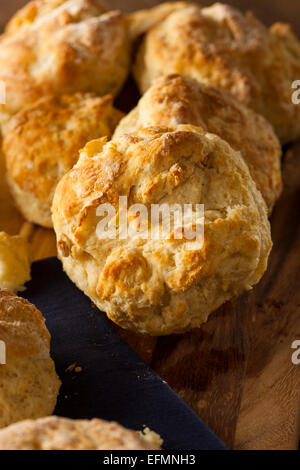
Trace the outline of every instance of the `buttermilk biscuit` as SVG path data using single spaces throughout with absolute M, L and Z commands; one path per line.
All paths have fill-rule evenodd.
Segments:
M 54 364 L 50 356 L 50 335 L 45 325 L 45 321 L 40 311 L 27 301 L 18 297 L 6 289 L 0 289 L 0 340 L 6 344 L 6 364 L 0 366 L 0 427 L 4 427 L 23 419 L 32 419 L 49 415 L 53 412 L 60 386 L 60 382 L 56 374 Z
M 7 177 L 9 185 L 17 206 L 25 218 L 30 221 L 46 227 L 52 227 L 51 214 L 51 207 L 53 196 L 57 183 L 65 173 L 71 169 L 78 159 L 78 151 L 90 140 L 104 136 L 110 136 L 123 114 L 113 107 L 111 95 L 101 98 L 94 95 L 77 93 L 77 94 L 58 97 L 53 96 L 44 98 L 15 115 L 8 124 L 3 142 L 3 150 L 6 157 Z
M 88 1 L 74 2 L 74 0 L 31 0 L 20 9 L 16 12 L 8 22 L 5 28 L 5 34 L 13 34 L 23 29 L 30 29 L 35 22 L 63 5 L 63 11 L 71 12 L 72 15 L 79 15 L 83 17 L 83 14 L 87 19 L 91 16 L 97 16 L 106 12 L 109 10 L 99 1 Z
M 85 420 L 75 420 L 53 416 L 36 420 L 28 420 L 10 426 L 0 431 L 0 450 L 159 450 L 160 446 L 154 441 L 152 442 L 136 432 L 127 429 L 115 422 L 107 422 L 99 419 Z
M 111 319 L 122 327 L 151 335 L 162 335 L 184 332 L 205 322 L 209 314 L 225 302 L 257 283 L 266 269 L 268 255 L 271 247 L 270 230 L 265 202 L 257 189 L 239 152 L 234 151 L 225 141 L 196 127 L 180 125 L 175 128 L 147 128 L 134 133 L 117 137 L 107 144 L 104 139 L 91 142 L 85 147 L 77 164 L 60 182 L 55 193 L 53 207 L 53 222 L 57 237 L 59 255 L 67 274 L 93 301 Z M 174 229 L 165 240 L 151 234 L 152 220 L 150 216 L 148 239 L 144 228 L 134 236 L 124 236 L 124 232 L 112 240 L 98 231 L 100 219 L 98 207 L 103 204 L 115 206 L 117 222 L 119 213 L 119 196 L 126 196 L 128 208 L 135 204 L 142 204 L 150 211 L 153 204 L 179 205 L 183 209 L 185 204 L 201 204 L 205 204 L 204 245 L 197 240 L 188 241 L 184 233 L 180 240 L 178 234 L 201 225 L 191 217 L 174 225 Z M 130 213 L 127 217 L 130 229 L 141 221 Z M 159 226 L 153 221 L 154 229 Z
M 216 134 L 229 143 L 234 150 L 240 151 L 258 188 L 261 192 L 266 202 L 270 213 L 281 192 L 282 187 L 281 174 L 281 151 L 280 144 L 271 126 L 264 118 L 245 106 L 228 93 L 218 88 L 203 84 L 187 77 L 176 75 L 170 75 L 157 79 L 141 99 L 137 107 L 124 117 L 115 131 L 115 136 L 134 131 L 144 127 L 153 126 L 174 126 L 180 124 L 191 124 L 201 127 L 206 131 Z
M 130 36 L 132 40 L 136 40 L 137 38 L 162 21 L 172 13 L 186 7 L 190 5 L 188 2 L 183 2 L 178 1 L 174 2 L 165 2 L 158 5 L 150 9 L 137 10 L 132 13 L 127 15 L 126 19 L 128 23 L 129 31 Z
M 52 94 L 59 95 L 77 92 L 94 92 L 101 96 L 110 93 L 114 95 L 119 91 L 128 74 L 130 58 L 130 42 L 128 37 L 126 20 L 119 11 L 106 12 L 99 0 L 70 0 L 66 1 L 36 0 L 25 6 L 10 22 L 5 33 L 0 38 L 0 79 L 6 84 L 6 105 L 0 106 L 0 123 L 4 124 L 9 117 L 43 96 Z
M 4 232 L 0 232 L 0 288 L 5 288 L 15 292 L 24 290 L 24 284 L 31 279 L 30 270 L 31 272 L 31 259 L 30 246 L 26 239 L 21 236 L 11 236 Z
M 137 57 L 134 69 L 134 76 L 142 92 L 146 91 L 157 77 L 170 73 L 183 74 L 202 82 L 217 86 L 232 93 L 240 100 L 270 121 L 282 143 L 294 140 L 300 137 L 300 106 L 292 103 L 292 82 L 300 78 L 300 44 L 288 25 L 275 24 L 269 30 L 250 13 L 244 14 L 229 6 L 218 3 L 210 7 L 204 8 L 193 5 L 172 13 L 164 20 L 154 27 L 145 35 Z

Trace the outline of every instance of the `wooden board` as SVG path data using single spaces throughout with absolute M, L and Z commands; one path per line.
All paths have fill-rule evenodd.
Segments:
M 211 316 L 203 327 L 188 334 L 155 339 L 125 332 L 116 327 L 125 340 L 153 367 L 217 434 L 230 448 L 245 449 L 296 449 L 299 441 L 300 367 L 292 364 L 292 342 L 300 337 L 300 284 L 299 275 L 300 253 L 299 221 L 300 191 L 300 143 L 292 146 L 286 152 L 284 162 L 284 175 L 285 189 L 272 217 L 272 235 L 274 243 L 268 270 L 260 284 L 249 294 L 244 295 L 233 303 L 228 303 Z M 266 0 L 249 1 L 227 2 L 244 7 L 249 6 L 268 23 L 280 19 L 294 21 L 295 28 L 300 20 L 300 6 L 292 0 L 270 2 Z M 24 222 L 14 207 L 5 182 L 3 156 L 0 160 L 0 230 L 5 230 L 12 234 L 17 233 Z M 56 255 L 54 232 L 36 227 L 31 238 L 34 260 Z M 22 0 L 11 0 L 0 5 L 0 16 L 2 26 L 13 11 L 26 2 Z M 139 7 L 152 5 L 159 2 L 127 0 L 125 8 L 120 0 L 105 3 L 128 10 Z

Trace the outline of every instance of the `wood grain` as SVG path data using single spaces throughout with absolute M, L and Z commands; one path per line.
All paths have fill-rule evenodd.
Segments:
M 245 294 L 234 302 L 228 303 L 212 315 L 203 327 L 188 334 L 157 339 L 133 334 L 116 328 L 123 337 L 174 389 L 219 436 L 230 448 L 245 449 L 296 449 L 299 441 L 299 427 L 300 367 L 291 363 L 291 343 L 300 337 L 300 291 L 299 270 L 300 258 L 299 215 L 300 193 L 300 144 L 289 147 L 285 157 L 284 166 L 285 189 L 272 217 L 272 233 L 274 244 L 268 270 L 260 284 L 249 294 Z M 300 5 L 293 0 L 276 1 L 262 0 L 235 0 L 227 2 L 245 10 L 250 8 L 268 24 L 281 19 L 292 23 L 296 31 L 300 32 Z M 3 158 L 0 154 L 0 230 L 5 230 L 12 234 L 19 232 L 23 221 L 14 206 L 5 182 Z M 54 231 L 36 227 L 31 239 L 35 260 L 56 255 Z M 128 0 L 124 3 L 119 0 L 110 0 L 107 4 L 128 11 L 161 3 L 151 0 Z M 2 27 L 16 9 L 27 2 L 23 0 L 13 0 L 0 3 L 0 19 Z M 125 94 L 136 97 L 134 89 L 129 85 Z M 121 96 L 120 103 L 125 102 Z
M 300 185 L 300 143 L 291 148 L 286 154 L 284 164 L 284 177 L 285 189 L 272 218 L 272 235 L 274 246 L 267 273 L 253 293 L 256 308 L 252 312 L 251 321 L 251 347 L 249 351 L 241 405 L 236 428 L 235 447 L 243 449 L 247 448 L 258 449 L 295 449 L 299 441 L 299 426 L 300 366 L 293 365 L 291 360 L 292 352 L 291 346 L 294 340 L 300 339 L 300 282 L 299 275 L 300 253 L 300 225 L 299 221 Z

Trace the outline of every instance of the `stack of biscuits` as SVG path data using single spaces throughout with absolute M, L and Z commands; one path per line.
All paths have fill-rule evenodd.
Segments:
M 7 179 L 16 206 L 27 221 L 55 230 L 58 255 L 68 276 L 110 319 L 125 329 L 155 336 L 182 333 L 199 326 L 220 306 L 256 285 L 265 272 L 272 245 L 269 218 L 282 190 L 281 167 L 282 145 L 300 138 L 300 107 L 292 102 L 293 82 L 300 78 L 300 44 L 288 24 L 277 23 L 268 28 L 250 13 L 245 14 L 227 5 L 217 3 L 209 7 L 183 2 L 163 3 L 154 8 L 127 15 L 107 9 L 97 0 L 32 0 L 11 19 L 0 39 L 0 80 L 6 84 L 6 105 L 0 105 L 0 123 L 3 153 L 6 159 Z M 33 306 L 5 288 L 0 293 L 0 337 L 8 343 L 8 366 L 0 369 L 0 443 L 0 449 L 158 449 L 161 443 L 102 420 L 76 421 L 48 416 L 53 412 L 60 384 L 49 350 L 50 336 L 41 313 Z M 120 198 L 127 198 L 126 215 L 131 224 L 140 225 L 139 215 L 130 215 L 128 207 L 141 205 L 150 211 L 153 205 L 204 206 L 202 223 L 204 234 L 202 243 L 185 235 L 189 230 L 197 228 L 198 220 L 186 218 L 164 239 L 146 237 L 141 226 L 134 236 L 100 238 L 97 233 L 99 206 L 108 204 L 114 208 L 113 222 L 119 227 L 123 209 L 119 205 Z M 126 115 L 113 104 L 131 73 L 142 96 Z M 2 233 L 0 252 L 4 273 L 12 271 L 6 265 L 16 264 L 6 251 L 12 241 Z M 17 291 L 28 278 L 28 256 L 22 255 L 26 262 L 26 275 L 1 280 L 1 286 Z

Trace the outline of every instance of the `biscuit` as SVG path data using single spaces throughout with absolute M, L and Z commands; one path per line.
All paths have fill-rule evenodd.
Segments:
M 84 420 L 75 420 L 53 416 L 35 420 L 27 420 L 10 426 L 4 429 L 0 430 L 0 450 L 159 450 L 160 446 L 155 441 L 151 442 L 136 432 L 127 429 L 115 422 L 108 422 L 100 419 Z
M 171 73 L 183 74 L 202 82 L 216 86 L 230 92 L 247 105 L 266 118 L 273 126 L 282 144 L 300 138 L 300 106 L 292 103 L 292 83 L 300 77 L 300 44 L 288 25 L 276 24 L 269 29 L 262 24 L 250 13 L 245 14 L 227 5 L 217 3 L 212 6 L 205 8 L 193 5 L 174 12 L 146 33 L 139 50 L 134 68 L 134 76 L 142 92 L 146 91 L 157 77 Z
M 80 1 L 74 2 L 74 0 L 33 0 L 24 5 L 21 9 L 16 12 L 8 22 L 5 28 L 5 34 L 13 34 L 21 30 L 30 29 L 37 21 L 42 19 L 46 15 L 48 15 L 61 6 L 61 11 L 71 14 L 74 19 L 77 17 L 81 20 L 81 16 L 88 18 L 92 16 L 98 16 L 107 12 L 109 10 L 99 1 Z
M 264 118 L 245 106 L 228 93 L 218 88 L 201 83 L 187 77 L 176 75 L 170 75 L 158 78 L 141 99 L 137 107 L 124 117 L 115 131 L 115 136 L 136 131 L 141 128 L 151 126 L 174 126 L 180 124 L 190 124 L 201 127 L 206 131 L 216 134 L 229 143 L 234 150 L 240 151 L 258 188 L 261 192 L 266 202 L 270 213 L 282 190 L 281 171 L 281 149 L 280 144 L 271 126 Z
M 234 151 L 225 141 L 196 127 L 180 125 L 174 128 L 146 128 L 135 133 L 118 136 L 108 143 L 103 139 L 87 143 L 77 164 L 60 182 L 56 190 L 52 209 L 54 227 L 57 237 L 59 255 L 65 271 L 71 279 L 111 319 L 124 328 L 152 335 L 162 335 L 184 332 L 205 322 L 210 314 L 226 301 L 249 289 L 258 282 L 265 270 L 271 245 L 270 230 L 265 202 L 257 189 L 239 152 Z M 204 245 L 197 238 L 189 242 L 186 234 L 180 238 L 177 234 L 199 226 L 201 221 L 191 217 L 177 224 L 165 239 L 152 235 L 151 229 L 162 227 L 150 218 L 148 237 L 144 224 L 136 235 L 124 237 L 124 232 L 112 239 L 98 231 L 100 219 L 98 208 L 102 203 L 115 207 L 116 215 L 110 222 L 117 221 L 124 209 L 119 210 L 119 196 L 127 197 L 127 208 L 140 203 L 150 212 L 153 204 L 179 205 L 182 210 L 185 204 L 191 204 L 195 213 L 195 204 L 205 204 Z M 140 218 L 127 213 L 130 229 L 140 222 Z
M 0 288 L 5 288 L 15 292 L 24 290 L 24 284 L 31 279 L 30 270 L 31 272 L 31 259 L 30 246 L 26 239 L 21 236 L 11 236 L 4 232 L 0 232 Z
M 54 364 L 50 356 L 50 335 L 45 325 L 45 321 L 40 311 L 33 305 L 5 289 L 0 289 L 0 340 L 6 344 L 6 364 L 0 366 L 0 427 L 4 427 L 23 419 L 33 419 L 49 415 L 53 412 L 60 386 L 60 382 L 56 374 Z
M 98 0 L 37 0 L 26 5 L 9 23 L 5 33 L 0 38 L 0 79 L 6 84 L 6 105 L 0 106 L 0 123 L 4 127 L 9 117 L 46 95 L 56 95 L 71 94 L 75 92 L 92 92 L 102 96 L 109 93 L 116 95 L 127 78 L 130 64 L 130 44 L 125 17 L 118 11 L 106 11 Z
M 112 97 L 108 95 L 102 98 L 92 94 L 84 94 L 79 93 L 72 95 L 64 95 L 60 97 L 51 96 L 44 98 L 16 114 L 10 121 L 6 129 L 3 145 L 3 150 L 6 157 L 7 175 L 8 182 L 18 208 L 25 218 L 30 221 L 46 227 L 52 227 L 51 212 L 51 205 L 56 185 L 63 175 L 72 168 L 78 158 L 78 152 L 88 141 L 99 137 L 111 135 L 123 114 L 114 108 L 112 102 Z
M 128 14 L 126 18 L 128 23 L 129 31 L 130 36 L 133 41 L 139 38 L 143 34 L 155 26 L 162 21 L 172 13 L 188 6 L 191 5 L 187 2 L 175 1 L 177 2 L 165 2 L 158 5 L 150 9 L 137 10 L 132 13 Z

